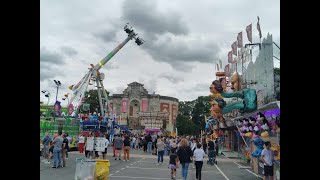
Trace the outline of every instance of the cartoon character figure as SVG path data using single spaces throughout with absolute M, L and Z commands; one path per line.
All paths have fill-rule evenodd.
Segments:
M 258 131 L 262 129 L 260 124 L 257 120 L 257 119 L 253 117 L 249 117 L 250 121 L 249 121 L 252 125 L 254 133 L 255 132 L 260 132 Z
M 261 153 L 263 149 L 263 146 L 265 142 L 261 139 L 258 137 L 256 139 L 249 141 L 252 142 L 253 142 L 256 147 L 256 150 L 250 154 L 253 155 L 251 156 L 258 158 L 261 156 Z
M 54 105 L 54 113 L 56 117 L 60 117 L 61 115 L 61 107 L 60 103 L 62 102 L 56 101 Z
M 263 132 L 261 133 L 261 137 L 265 137 L 264 138 L 269 136 L 269 132 L 268 132 L 270 128 L 269 122 L 268 121 L 265 116 L 265 115 L 260 112 L 258 112 L 258 118 L 256 118 L 260 121 L 258 122 L 262 122 L 262 126 L 261 124 L 262 130 Z
M 222 115 L 222 109 L 226 106 L 226 102 L 224 101 L 222 96 L 219 94 L 224 91 L 220 81 L 218 80 L 214 80 L 210 86 L 210 92 L 213 94 L 209 96 L 214 99 L 210 103 L 212 106 L 210 110 L 211 112 L 211 117 L 213 117 L 217 122 L 219 128 L 222 128 L 226 126 L 225 123 L 224 119 Z

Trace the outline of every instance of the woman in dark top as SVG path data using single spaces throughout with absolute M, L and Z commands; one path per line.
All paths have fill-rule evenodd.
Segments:
M 213 141 L 211 140 L 209 140 L 208 145 L 208 159 L 209 159 L 207 163 L 208 164 L 214 165 L 212 164 L 216 163 L 217 165 L 217 161 L 215 159 L 215 153 L 216 155 L 215 149 L 215 145 Z
M 129 161 L 130 146 L 130 140 L 129 136 L 125 136 L 125 138 L 123 142 L 124 146 L 124 159 L 123 157 L 124 160 L 122 161 Z
M 187 178 L 187 175 L 188 171 L 189 163 L 191 163 L 191 158 L 193 155 L 193 153 L 188 143 L 187 139 L 182 139 L 180 142 L 180 147 L 178 148 L 177 155 L 181 165 L 182 169 L 182 176 L 184 180 L 188 179 Z

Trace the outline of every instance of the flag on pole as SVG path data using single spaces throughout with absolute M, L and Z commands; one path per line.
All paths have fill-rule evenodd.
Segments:
M 237 56 L 237 41 L 236 41 L 231 45 L 232 49 L 232 53 L 236 56 Z
M 252 42 L 252 24 L 251 24 L 247 26 L 246 29 L 246 30 L 248 41 L 250 41 L 251 44 Z
M 232 51 L 228 52 L 228 62 L 231 63 L 232 63 L 233 59 L 232 61 L 233 57 L 232 59 Z
M 259 32 L 259 37 L 261 40 L 262 35 L 259 21 L 260 20 L 259 16 L 257 16 L 258 20 L 257 24 L 257 28 Z
M 216 70 L 219 71 L 219 66 L 216 62 Z
M 243 46 L 242 33 L 242 31 L 238 33 L 237 40 L 238 43 L 237 44 L 238 48 L 244 47 Z
M 221 59 L 219 59 L 220 69 L 222 69 L 222 63 Z

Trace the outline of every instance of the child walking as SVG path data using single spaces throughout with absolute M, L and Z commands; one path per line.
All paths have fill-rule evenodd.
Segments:
M 199 142 L 197 145 L 197 149 L 194 150 L 195 165 L 196 167 L 196 178 L 197 180 L 201 180 L 201 171 L 203 164 L 203 160 L 205 153 L 203 149 L 201 149 L 201 145 L 202 146 Z
M 174 149 L 171 149 L 170 161 L 169 162 L 169 167 L 171 170 L 171 179 L 174 180 L 176 179 L 176 170 L 178 167 L 178 157 L 176 153 L 176 149 L 172 148 Z

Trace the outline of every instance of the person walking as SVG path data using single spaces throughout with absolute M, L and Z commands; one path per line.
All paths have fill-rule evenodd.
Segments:
M 159 165 L 159 163 L 163 164 L 163 160 L 164 152 L 165 145 L 161 138 L 158 138 L 156 145 L 157 149 L 158 153 L 157 151 L 158 157 L 158 164 L 156 165 Z
M 130 147 L 130 143 L 131 145 L 130 140 L 130 139 L 128 135 L 126 135 L 124 141 L 123 140 L 124 148 L 124 156 L 123 161 L 129 161 Z
M 49 133 L 46 133 L 46 136 L 43 138 L 42 143 L 43 145 L 42 154 L 44 158 L 44 159 L 41 161 L 45 163 L 50 162 L 50 159 L 48 159 L 49 157 L 49 150 L 50 142 L 52 141 L 49 135 Z
M 78 144 L 78 148 L 80 153 L 82 154 L 84 152 L 84 148 L 85 138 L 82 134 L 79 136 Z
M 217 165 L 217 161 L 215 159 L 215 153 L 216 155 L 215 149 L 215 145 L 213 141 L 211 140 L 209 140 L 208 145 L 208 159 L 209 159 L 207 164 L 213 165 L 215 162 Z
M 191 162 L 191 157 L 193 157 L 193 153 L 188 143 L 188 140 L 184 138 L 182 140 L 181 138 L 179 149 L 178 147 L 177 155 L 179 159 L 182 169 L 182 178 L 185 180 L 187 179 L 188 169 L 189 165 Z
M 118 160 L 121 160 L 121 151 L 123 147 L 123 140 L 120 136 L 119 133 L 114 140 L 115 152 L 115 160 L 117 160 L 117 154 L 118 156 Z
M 171 179 L 174 180 L 176 179 L 176 170 L 178 167 L 178 157 L 176 153 L 176 150 L 175 149 L 171 149 L 170 161 L 169 162 L 169 167 L 171 170 Z
M 201 148 L 202 145 L 199 143 L 198 142 L 197 147 L 194 151 L 194 155 L 196 170 L 196 178 L 197 180 L 201 180 L 201 172 L 203 164 L 203 161 L 205 154 L 204 150 L 202 149 Z
M 110 143 L 108 139 L 109 139 L 108 135 L 106 133 L 104 136 L 105 140 L 104 138 L 105 144 L 105 151 L 102 152 L 103 158 L 104 159 L 106 159 L 107 149 L 107 148 L 109 144 Z
M 67 152 L 69 149 L 69 142 L 67 138 L 67 134 L 62 134 L 63 141 L 62 150 L 62 160 L 63 164 L 62 162 L 62 167 L 65 167 L 66 166 Z
M 53 150 L 53 158 L 54 160 L 52 168 L 56 168 L 61 167 L 61 153 L 62 149 L 63 139 L 61 136 L 62 133 L 60 132 L 53 141 L 52 143 L 54 147 Z

